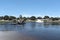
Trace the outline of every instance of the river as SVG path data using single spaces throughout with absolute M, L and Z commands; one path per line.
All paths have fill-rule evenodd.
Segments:
M 60 25 L 56 24 L 46 24 L 42 23 L 30 22 L 25 23 L 27 24 L 21 25 L 12 25 L 8 24 L 0 25 L 0 40 L 60 40 Z

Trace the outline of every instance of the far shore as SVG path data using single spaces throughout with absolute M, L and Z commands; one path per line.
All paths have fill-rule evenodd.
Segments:
M 53 21 L 49 19 L 43 19 L 31 20 L 27 19 L 29 20 L 24 21 L 27 22 L 33 22 L 44 23 L 53 23 L 51 22 L 55 23 L 53 22 L 57 23 L 60 23 L 60 20 L 57 20 Z M 15 20 L 0 20 L 0 23 L 12 22 L 13 24 L 13 21 L 16 22 Z

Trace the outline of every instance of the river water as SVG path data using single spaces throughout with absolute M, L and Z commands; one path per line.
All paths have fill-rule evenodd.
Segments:
M 60 25 L 58 24 L 49 24 L 39 23 L 33 22 L 29 22 L 23 25 L 12 25 L 8 24 L 0 25 L 0 40 L 60 40 Z

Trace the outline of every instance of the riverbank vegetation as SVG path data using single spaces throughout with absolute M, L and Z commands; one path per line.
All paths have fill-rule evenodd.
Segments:
M 16 22 L 18 20 L 23 20 L 23 19 L 27 22 L 34 22 L 38 19 L 40 19 L 41 21 L 41 19 L 45 22 L 60 22 L 60 17 L 52 17 L 46 16 L 42 17 L 38 16 L 40 17 L 33 16 L 29 17 L 24 17 L 21 15 L 18 17 L 5 15 L 6 16 L 0 16 L 0 23 L 5 22 Z

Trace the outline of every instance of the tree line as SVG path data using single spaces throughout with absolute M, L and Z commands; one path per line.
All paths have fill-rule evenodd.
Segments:
M 34 16 L 28 17 L 23 17 L 21 14 L 18 18 L 14 16 L 10 16 L 6 15 L 4 16 L 0 16 L 0 20 L 8 20 L 19 19 L 28 19 L 32 20 L 41 19 L 47 19 L 58 20 L 60 19 L 59 17 L 48 17 L 50 16 L 38 17 Z

